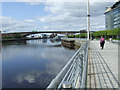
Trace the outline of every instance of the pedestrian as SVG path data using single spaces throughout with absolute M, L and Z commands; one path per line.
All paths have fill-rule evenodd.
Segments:
M 110 38 L 109 41 L 112 42 L 112 38 Z
M 105 40 L 103 37 L 104 36 L 101 36 L 100 41 L 100 46 L 102 50 L 104 48 Z

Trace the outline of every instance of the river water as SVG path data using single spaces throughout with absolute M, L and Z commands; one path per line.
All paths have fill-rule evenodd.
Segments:
M 58 42 L 50 41 L 50 39 L 39 39 L 37 40 L 33 40 L 21 41 L 2 43 L 2 87 L 5 88 L 46 88 L 51 81 L 59 72 L 63 67 L 69 60 L 74 54 L 76 50 L 71 49 L 60 46 L 61 42 Z

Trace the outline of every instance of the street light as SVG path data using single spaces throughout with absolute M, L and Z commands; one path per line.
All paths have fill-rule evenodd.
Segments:
M 79 31 L 79 40 L 80 38 L 80 29 Z
M 89 4 L 89 0 L 87 0 L 87 32 L 88 36 L 87 34 L 87 40 L 89 40 L 89 33 L 90 21 L 90 15 Z

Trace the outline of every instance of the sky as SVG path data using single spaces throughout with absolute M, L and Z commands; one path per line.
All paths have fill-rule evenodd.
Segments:
M 40 0 L 22 0 L 24 1 L 17 0 L 9 1 L 5 0 L 0 3 L 1 8 L 0 12 L 1 10 L 2 15 L 0 15 L 0 21 L 2 21 L 1 23 L 0 30 L 3 32 L 8 32 L 6 33 L 13 32 L 21 32 L 34 31 L 57 30 L 77 30 L 81 30 L 86 29 L 87 23 L 87 2 L 83 1 L 77 1 L 73 2 L 69 1 L 63 1 L 59 2 Z M 105 2 L 107 1 L 101 2 L 90 2 L 90 16 L 91 14 L 90 21 L 90 31 L 94 31 L 105 30 L 105 17 L 104 13 L 106 9 L 106 6 L 110 6 L 114 4 L 116 2 L 111 0 L 111 2 Z

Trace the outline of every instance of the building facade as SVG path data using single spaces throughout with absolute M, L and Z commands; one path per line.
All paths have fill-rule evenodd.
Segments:
M 117 2 L 112 6 L 108 8 L 107 9 L 105 13 L 105 20 L 106 26 L 106 30 L 111 30 L 115 28 L 120 28 L 120 0 Z

